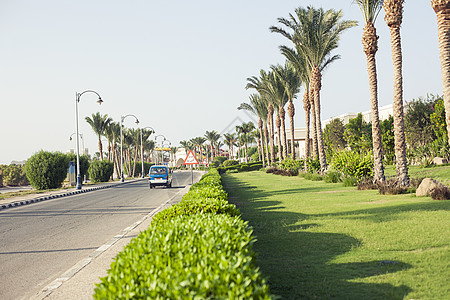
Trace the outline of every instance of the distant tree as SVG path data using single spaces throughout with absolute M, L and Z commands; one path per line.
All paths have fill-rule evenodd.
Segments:
M 381 136 L 381 140 L 384 153 L 384 158 L 386 163 L 388 164 L 392 164 L 394 160 L 395 156 L 394 143 L 394 134 L 393 117 L 389 115 L 389 118 L 384 120 L 380 122 Z
M 336 151 L 342 150 L 346 147 L 346 142 L 344 138 L 345 127 L 343 123 L 339 118 L 335 118 L 328 124 L 325 127 L 323 135 L 324 137 L 325 148 L 328 158 L 331 158 L 333 153 Z
M 434 112 L 434 107 L 437 101 L 442 98 L 432 95 L 427 95 L 427 98 L 420 97 L 409 102 L 406 107 L 405 120 L 405 130 L 406 140 L 409 147 L 415 148 L 419 146 L 423 147 L 424 146 L 436 139 L 436 136 L 431 119 L 431 116 Z
M 357 117 L 349 120 L 349 123 L 345 126 L 346 128 L 344 134 L 344 138 L 350 148 L 354 151 L 360 152 L 371 150 L 372 144 L 372 137 L 371 124 L 364 121 L 360 112 Z
M 430 116 L 430 120 L 432 124 L 433 129 L 436 135 L 437 139 L 447 141 L 448 139 L 447 127 L 446 122 L 446 113 L 444 105 L 444 100 L 440 97 L 435 103 L 434 107 L 434 111 Z

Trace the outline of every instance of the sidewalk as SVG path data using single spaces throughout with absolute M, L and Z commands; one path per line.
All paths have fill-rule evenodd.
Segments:
M 95 190 L 107 188 L 122 184 L 125 184 L 145 179 L 140 178 L 138 179 L 133 179 L 127 180 L 123 183 L 119 181 L 109 182 L 102 183 L 96 184 L 83 185 L 81 190 L 76 190 L 75 187 L 66 188 L 58 190 L 42 193 L 36 193 L 20 196 L 16 196 L 0 200 L 0 211 L 8 208 L 20 206 L 47 200 L 52 199 L 83 193 Z M 33 188 L 26 186 L 28 187 L 6 187 L 0 188 L 1 193 L 17 191 L 22 190 L 30 190 Z

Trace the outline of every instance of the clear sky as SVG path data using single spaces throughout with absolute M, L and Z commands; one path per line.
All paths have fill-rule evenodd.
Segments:
M 184 1 L 121 0 L 81 0 L 73 1 L 51 0 L 0 0 L 0 163 L 8 164 L 13 160 L 25 160 L 40 149 L 65 152 L 76 147 L 74 140 L 69 141 L 70 135 L 75 132 L 75 93 L 90 89 L 97 91 L 105 102 L 99 107 L 94 94 L 82 95 L 79 107 L 80 119 L 80 131 L 91 154 L 98 150 L 96 137 L 84 118 L 98 111 L 119 121 L 121 115 L 134 114 L 139 118 L 141 127 L 151 126 L 175 145 L 180 141 L 204 135 L 206 130 L 229 131 L 239 122 L 251 120 L 246 114 L 235 109 L 241 102 L 248 102 L 249 91 L 245 90 L 246 78 L 258 74 L 260 69 L 269 69 L 270 65 L 285 62 L 277 46 L 289 43 L 280 35 L 269 31 L 269 27 L 277 24 L 277 17 L 287 17 L 298 6 L 311 6 L 344 10 L 344 19 L 358 20 L 359 25 L 343 33 L 339 47 L 336 51 L 342 58 L 328 67 L 323 74 L 321 98 L 323 119 L 350 112 L 367 111 L 370 107 L 366 62 L 361 43 L 363 23 L 361 12 L 353 0 L 290 1 L 242 0 L 217 1 L 205 0 Z M 428 1 L 406 1 L 402 29 L 404 100 L 409 101 L 429 93 L 442 94 L 438 49 L 436 17 Z M 380 106 L 392 103 L 392 67 L 389 31 L 385 23 L 383 10 L 376 21 L 377 32 L 380 37 L 377 58 Z M 296 127 L 304 127 L 304 115 L 301 92 L 296 103 Z M 127 127 L 136 127 L 131 117 L 124 121 Z

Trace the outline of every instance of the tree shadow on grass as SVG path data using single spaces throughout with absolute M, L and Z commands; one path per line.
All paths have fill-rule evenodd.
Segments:
M 272 192 L 267 193 L 229 176 L 224 176 L 224 182 L 225 188 L 229 194 L 229 201 L 241 209 L 242 216 L 253 228 L 257 241 L 253 247 L 258 255 L 257 262 L 262 272 L 267 278 L 272 293 L 280 296 L 284 299 L 403 299 L 412 289 L 406 285 L 395 286 L 391 284 L 357 282 L 368 277 L 404 270 L 412 266 L 405 263 L 383 264 L 378 261 L 351 263 L 331 263 L 336 257 L 360 246 L 360 241 L 348 235 L 337 233 L 323 233 L 303 231 L 320 225 L 314 223 L 295 225 L 298 221 L 310 219 L 311 215 L 283 211 L 279 201 L 266 201 L 265 198 L 271 196 Z

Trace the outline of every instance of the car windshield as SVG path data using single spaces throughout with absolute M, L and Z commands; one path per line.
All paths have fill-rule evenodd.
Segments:
M 166 174 L 166 168 L 160 167 L 162 168 L 151 168 L 150 173 L 150 174 L 154 175 L 161 174 Z

